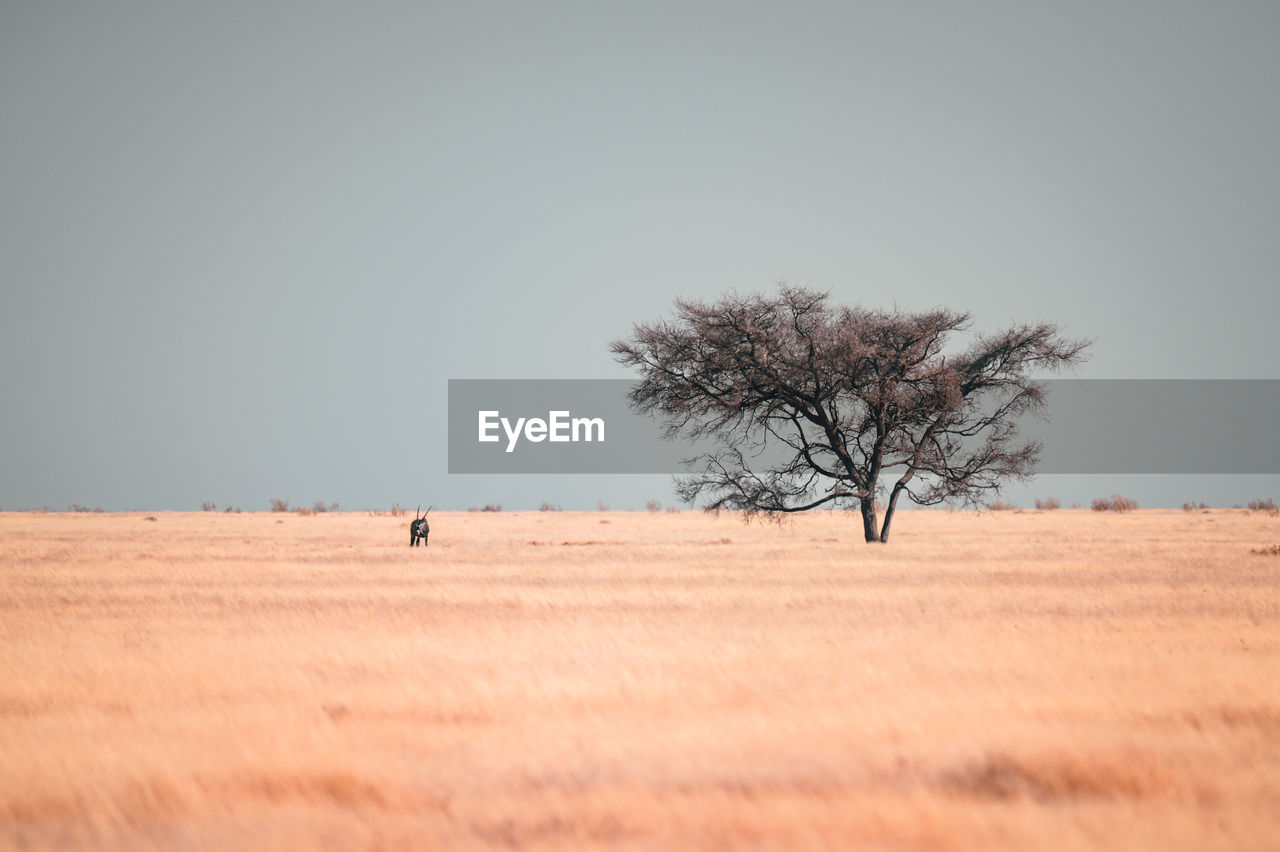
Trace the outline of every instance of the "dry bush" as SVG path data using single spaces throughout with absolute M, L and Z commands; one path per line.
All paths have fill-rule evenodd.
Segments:
M 560 506 L 552 504 L 548 502 L 542 502 L 537 509 L 541 512 L 557 512 L 562 510 Z
M 646 503 L 647 512 L 660 512 L 663 507 L 661 502 L 656 500 L 651 500 Z
M 212 512 L 217 511 L 217 507 L 216 503 L 209 501 L 205 501 L 201 503 L 202 511 L 208 512 Z
M 678 513 L 681 511 L 678 507 L 670 506 L 665 509 L 665 513 L 671 514 Z
M 1182 507 L 1183 511 L 1189 511 L 1204 510 L 1209 508 L 1205 503 L 1201 502 L 1197 503 L 1193 501 L 1193 502 L 1184 503 Z
M 1252 553 L 1260 555 L 1268 555 L 1273 556 L 1280 555 L 1280 544 L 1273 544 L 1273 545 L 1250 549 Z
M 1000 501 L 996 501 L 991 503 L 988 508 L 992 511 L 1010 511 L 1019 509 L 1017 505 Z
M 315 514 L 313 510 L 302 507 L 298 507 L 296 510 L 296 514 L 304 516 L 307 516 Z
M 312 512 L 317 514 L 321 513 L 337 511 L 340 505 L 335 501 L 327 504 L 323 501 L 317 501 L 312 508 Z
M 598 501 L 598 511 L 602 512 L 606 512 L 610 510 L 609 506 L 602 501 Z
M 1038 499 L 1035 500 L 1035 508 L 1038 510 L 1043 510 L 1047 511 L 1060 509 L 1060 502 L 1055 498 L 1050 497 L 1044 500 Z
M 1140 507 L 1137 501 L 1117 495 L 1112 495 L 1111 500 L 1111 505 L 1112 511 L 1119 512 L 1127 512 L 1136 510 Z
M 237 507 L 232 507 L 231 505 L 227 505 L 223 510 L 224 513 L 241 513 L 241 509 Z
M 1092 501 L 1091 509 L 1095 511 L 1112 511 L 1120 513 L 1133 511 L 1139 508 L 1139 504 L 1134 500 L 1118 495 L 1113 495 L 1109 498 L 1097 498 Z
M 1280 510 L 1271 498 L 1259 499 L 1250 501 L 1247 508 L 1254 511 L 1261 511 L 1273 516 L 1280 515 Z
M 289 512 L 289 503 L 287 500 L 283 500 L 276 498 L 271 498 L 269 502 L 271 512 Z
M 407 511 L 401 507 L 398 503 L 393 503 L 389 513 L 393 517 L 407 516 Z
M 500 512 L 503 510 L 501 504 L 487 504 L 479 511 L 486 512 Z

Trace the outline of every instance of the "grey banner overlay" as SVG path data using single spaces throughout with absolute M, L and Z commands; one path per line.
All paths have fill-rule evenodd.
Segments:
M 1027 418 L 1019 422 L 1019 434 L 1044 445 L 1037 474 L 1280 474 L 1280 442 L 1275 437 L 1280 418 L 1280 380 L 1046 380 L 1048 421 Z M 633 383 L 628 380 L 450 380 L 448 395 L 448 465 L 450 474 L 670 474 L 687 472 L 681 461 L 707 449 L 683 440 L 664 440 L 658 421 L 632 411 L 625 396 Z M 541 418 L 561 440 L 530 441 L 522 428 L 514 444 L 497 417 L 505 418 L 513 430 L 520 418 Z M 489 417 L 492 441 L 480 442 L 480 413 L 484 411 L 500 413 Z M 599 429 L 585 420 L 603 420 L 603 441 L 599 440 Z M 575 435 L 572 420 L 580 419 Z

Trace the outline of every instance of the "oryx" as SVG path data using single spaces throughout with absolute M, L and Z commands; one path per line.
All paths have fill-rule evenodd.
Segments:
M 415 517 L 410 526 L 410 546 L 417 546 L 420 540 L 424 547 L 428 545 L 429 526 L 426 517 L 432 508 L 430 505 L 427 512 L 418 517 L 415 511 Z M 420 511 L 420 503 L 418 508 Z

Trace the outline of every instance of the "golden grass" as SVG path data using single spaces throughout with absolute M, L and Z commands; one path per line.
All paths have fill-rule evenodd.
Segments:
M 433 513 L 430 549 L 408 548 L 408 518 L 340 513 L 318 514 L 0 514 L 0 849 L 69 845 L 112 848 L 754 847 L 787 848 L 1278 848 L 1280 840 L 1280 561 L 1254 552 L 1280 538 L 1276 518 L 1242 511 L 902 513 L 889 546 L 862 545 L 858 517 L 814 512 L 780 528 L 691 513 Z

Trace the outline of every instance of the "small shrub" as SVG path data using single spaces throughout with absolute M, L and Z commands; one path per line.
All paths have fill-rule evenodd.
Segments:
M 1280 544 L 1273 544 L 1273 545 L 1256 548 L 1251 549 L 1251 552 L 1258 555 L 1280 556 Z
M 216 503 L 206 501 L 202 503 L 202 511 L 207 512 L 213 512 L 217 511 L 217 507 Z
M 665 513 L 672 514 L 678 513 L 681 511 L 678 507 L 670 506 L 665 509 Z
M 238 508 L 234 508 L 228 504 L 223 510 L 224 513 L 239 513 L 242 511 Z
M 1113 495 L 1109 498 L 1098 498 L 1093 500 L 1091 508 L 1095 511 L 1111 511 L 1121 513 L 1133 511 L 1139 508 L 1138 503 L 1131 499 L 1118 495 Z
M 561 507 L 547 502 L 542 502 L 537 509 L 541 512 L 557 512 L 561 511 Z
M 1035 509 L 1045 511 L 1056 510 L 1060 508 L 1060 502 L 1056 499 L 1051 497 L 1044 500 L 1035 499 Z
M 602 512 L 606 512 L 610 510 L 609 506 L 602 501 L 598 501 L 598 511 Z
M 502 506 L 499 504 L 487 504 L 480 510 L 483 512 L 502 512 Z
M 398 517 L 407 515 L 407 511 L 401 507 L 398 503 L 393 503 L 389 513 L 393 517 Z
M 286 500 L 282 500 L 277 498 L 273 498 L 269 500 L 270 507 L 270 511 L 281 513 L 289 511 L 289 502 Z
M 661 502 L 656 500 L 651 500 L 646 503 L 647 511 L 656 513 L 661 511 L 663 507 Z
M 1117 495 L 1112 495 L 1111 499 L 1112 507 L 1112 511 L 1119 512 L 1127 512 L 1139 509 L 1139 504 L 1134 500 Z
M 1201 502 L 1197 503 L 1193 501 L 1193 502 L 1184 503 L 1182 507 L 1183 511 L 1188 511 L 1205 510 L 1209 508 L 1205 503 Z
M 74 502 L 68 507 L 67 511 L 77 513 L 88 513 L 92 511 L 89 508 Z
M 315 514 L 313 510 L 302 507 L 298 507 L 296 510 L 296 514 L 303 516 L 307 516 Z
M 1001 502 L 1003 501 L 994 501 L 988 508 L 992 511 L 1009 511 L 1018 509 L 1017 505 Z
M 1249 502 L 1248 508 L 1253 511 L 1261 511 L 1273 516 L 1280 515 L 1280 510 L 1271 498 L 1253 500 Z

